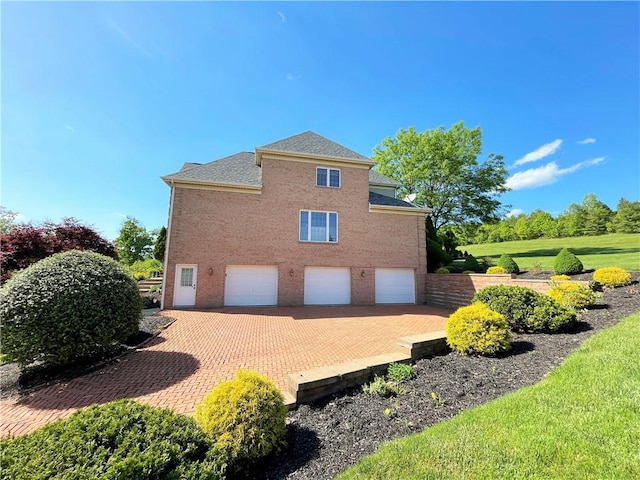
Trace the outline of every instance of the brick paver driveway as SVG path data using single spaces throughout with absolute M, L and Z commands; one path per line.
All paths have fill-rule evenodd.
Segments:
M 56 419 L 70 415 L 77 408 L 122 398 L 130 398 L 161 407 L 169 407 L 179 413 L 192 414 L 196 406 L 216 383 L 233 377 L 239 367 L 253 369 L 270 377 L 284 390 L 288 373 L 403 350 L 395 343 L 399 337 L 443 330 L 449 311 L 429 306 L 394 306 L 350 307 L 324 307 L 229 309 L 203 312 L 191 311 L 164 311 L 162 315 L 176 318 L 175 322 L 144 348 L 123 357 L 116 363 L 84 377 L 40 389 L 20 398 L 0 402 L 0 435 L 22 435 Z

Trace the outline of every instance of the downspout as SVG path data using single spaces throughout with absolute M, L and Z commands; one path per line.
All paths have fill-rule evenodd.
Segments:
M 165 246 L 164 263 L 164 269 L 162 285 L 161 308 L 163 311 L 165 307 L 166 282 L 168 273 L 168 263 L 170 247 L 170 243 L 172 228 L 173 205 L 175 188 L 173 179 L 171 180 L 171 184 L 170 201 L 168 221 L 166 242 Z

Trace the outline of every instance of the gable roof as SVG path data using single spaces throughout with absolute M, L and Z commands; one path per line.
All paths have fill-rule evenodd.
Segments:
M 167 183 L 174 181 L 185 181 L 191 183 L 220 184 L 227 185 L 246 185 L 261 186 L 261 168 L 255 164 L 255 155 L 250 152 L 241 152 L 230 156 L 204 164 L 189 163 L 185 163 L 179 172 L 161 177 Z
M 317 157 L 322 157 L 338 159 L 353 160 L 361 162 L 369 162 L 373 163 L 369 158 L 315 133 L 311 131 L 307 131 L 261 147 L 256 148 L 257 157 L 256 160 L 260 164 L 262 152 L 275 152 L 305 154 Z

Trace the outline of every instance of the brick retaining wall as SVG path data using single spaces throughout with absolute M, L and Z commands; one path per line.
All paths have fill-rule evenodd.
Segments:
M 541 293 L 547 293 L 550 288 L 550 280 L 520 279 L 514 274 L 455 274 L 427 274 L 425 277 L 427 304 L 437 306 L 449 308 L 457 308 L 471 303 L 472 298 L 476 291 L 488 286 L 499 285 L 510 285 L 526 287 Z M 589 282 L 572 282 L 587 285 Z

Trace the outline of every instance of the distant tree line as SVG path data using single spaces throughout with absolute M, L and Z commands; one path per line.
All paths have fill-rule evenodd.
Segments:
M 598 235 L 610 233 L 640 233 L 640 201 L 629 201 L 623 198 L 619 200 L 616 212 L 597 199 L 596 194 L 590 193 L 585 196 L 581 204 L 572 203 L 566 210 L 556 217 L 547 212 L 538 209 L 529 214 L 521 214 L 508 217 L 496 223 L 472 224 L 451 227 L 459 245 L 487 243 L 544 238 L 557 238 Z

